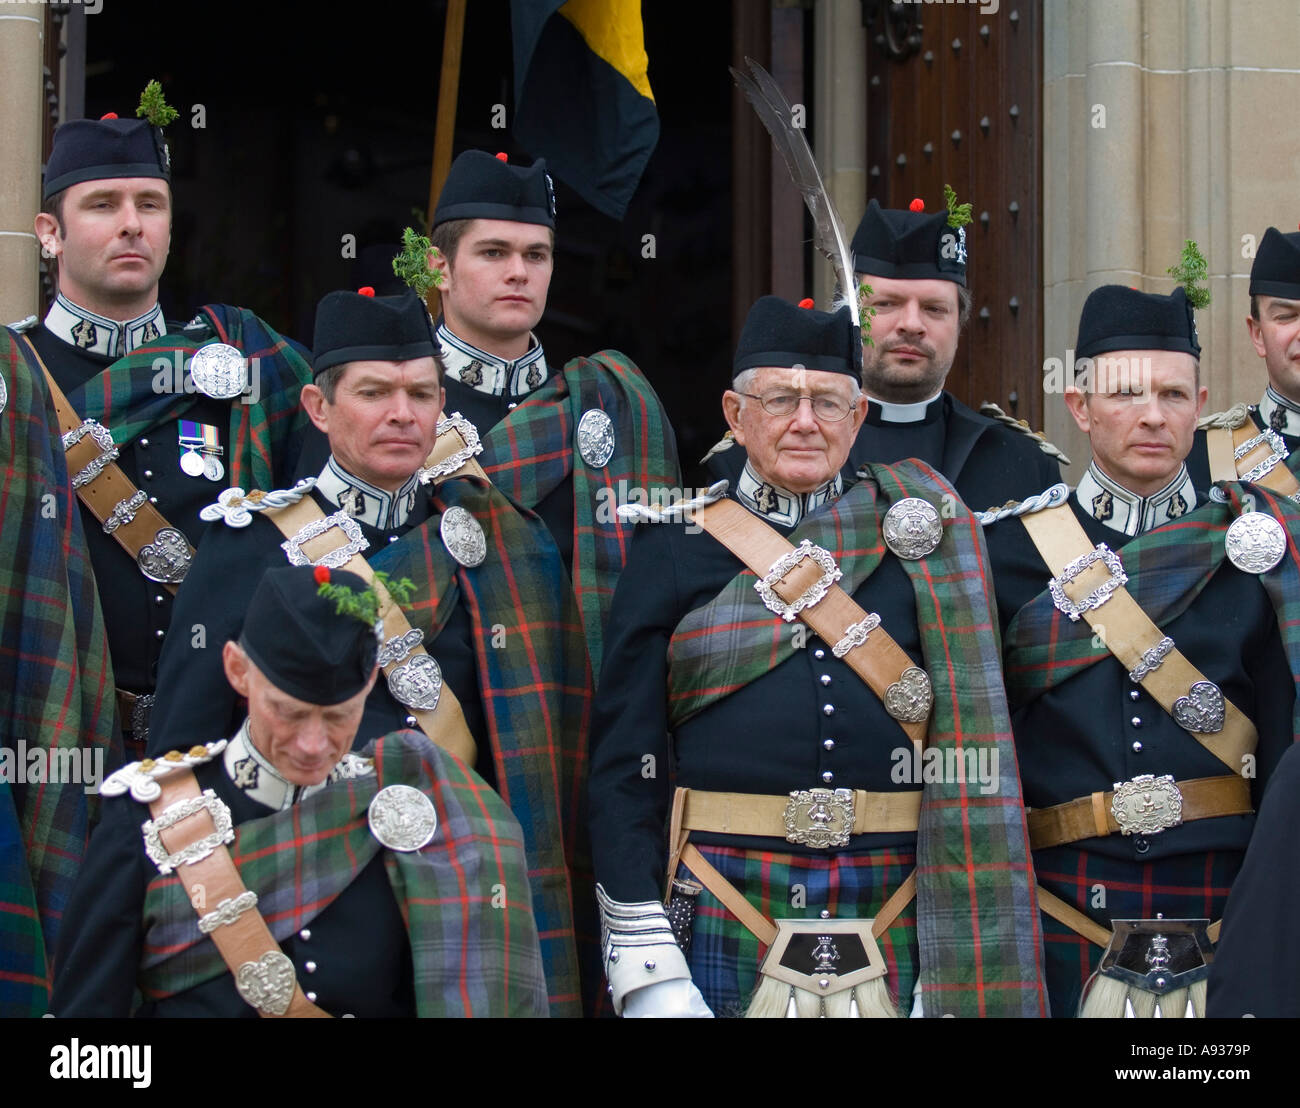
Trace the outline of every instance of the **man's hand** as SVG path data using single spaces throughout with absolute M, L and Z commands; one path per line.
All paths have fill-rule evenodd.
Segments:
M 675 979 L 656 983 L 630 992 L 623 1001 L 623 1018 L 713 1018 L 713 1014 L 706 1004 L 697 987 L 688 979 Z

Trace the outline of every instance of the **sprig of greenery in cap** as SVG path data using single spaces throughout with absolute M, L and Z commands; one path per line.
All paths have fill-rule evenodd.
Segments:
M 1204 283 L 1208 278 L 1208 263 L 1194 240 L 1186 239 L 1178 265 L 1168 267 L 1166 272 L 1175 278 L 1184 289 L 1188 302 L 1196 309 L 1202 309 L 1209 305 L 1211 298 L 1208 285 Z
M 161 84 L 156 80 L 150 80 L 143 91 L 136 112 L 137 117 L 145 117 L 152 126 L 165 127 L 172 123 L 179 115 L 178 111 L 166 103 Z
M 971 203 L 957 204 L 957 195 L 950 185 L 944 184 L 944 197 L 946 206 L 948 210 L 948 225 L 955 229 L 973 223 Z
M 415 291 L 421 299 L 425 298 L 430 287 L 442 288 L 445 278 L 441 271 L 433 269 L 429 263 L 429 255 L 434 249 L 429 238 L 416 232 L 413 228 L 407 226 L 402 235 L 402 251 L 394 257 L 392 264 L 394 274 Z
M 875 345 L 871 334 L 872 325 L 871 320 L 877 313 L 876 309 L 868 305 L 867 301 L 873 294 L 873 288 L 865 280 L 859 282 L 857 288 L 861 334 L 863 342 L 868 345 Z
M 336 614 L 351 616 L 371 626 L 381 619 L 381 602 L 379 594 L 373 585 L 357 592 L 347 586 L 332 583 L 328 567 L 318 566 L 314 576 L 318 584 L 318 596 L 336 602 Z M 374 576 L 376 584 L 399 606 L 407 603 L 416 586 L 408 577 L 394 581 L 384 572 L 376 572 Z

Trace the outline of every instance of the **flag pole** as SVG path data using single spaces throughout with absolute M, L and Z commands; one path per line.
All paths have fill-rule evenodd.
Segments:
M 458 95 L 466 5 L 466 0 L 448 0 L 445 21 L 443 52 L 437 104 L 435 137 L 427 216 L 426 234 L 430 231 L 438 197 L 448 174 L 451 162 Z M 431 287 L 426 296 L 426 303 L 431 314 L 436 318 L 440 310 L 440 298 L 436 288 Z

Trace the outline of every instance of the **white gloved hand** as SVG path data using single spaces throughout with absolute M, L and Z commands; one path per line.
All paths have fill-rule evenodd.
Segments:
M 921 996 L 921 989 L 919 980 L 914 988 L 913 998 L 914 1002 L 909 1018 L 924 1018 Z
M 624 997 L 622 1014 L 624 1018 L 713 1018 L 713 1014 L 706 1004 L 698 989 L 689 978 L 681 978 L 654 983 L 632 991 Z

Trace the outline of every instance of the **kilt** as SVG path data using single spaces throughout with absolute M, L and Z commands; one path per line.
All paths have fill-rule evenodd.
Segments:
M 835 919 L 872 917 L 915 868 L 914 849 L 888 848 L 868 852 L 813 855 L 778 853 L 696 844 L 701 854 L 767 918 L 817 919 L 824 909 Z M 697 899 L 692 943 L 687 957 L 693 980 L 716 1016 L 743 1016 L 758 980 L 759 965 L 767 949 L 706 888 Z M 919 962 L 916 934 L 916 900 L 911 901 L 877 942 L 888 969 L 885 980 L 893 999 L 903 998 L 903 1015 L 910 1011 Z M 678 878 L 693 877 L 684 864 L 678 868 Z
M 1222 851 L 1176 856 L 1142 864 L 1125 863 L 1067 846 L 1034 852 L 1034 860 L 1039 884 L 1108 928 L 1112 919 L 1154 919 L 1159 912 L 1167 919 L 1206 918 L 1213 922 L 1221 919 L 1231 884 L 1240 868 L 1243 852 Z M 1076 1016 L 1083 988 L 1100 960 L 1103 949 L 1043 913 L 1047 981 L 1052 1017 L 1070 1018 Z M 1104 907 L 1091 907 L 1104 890 Z

